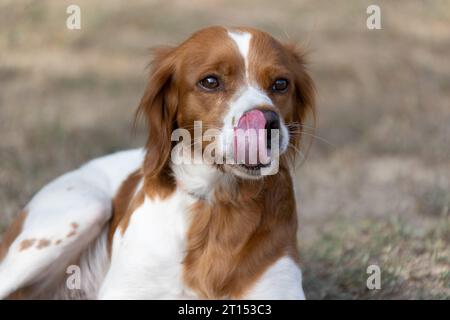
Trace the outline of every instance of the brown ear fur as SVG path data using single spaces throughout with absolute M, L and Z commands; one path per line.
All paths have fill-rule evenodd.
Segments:
M 293 144 L 298 147 L 299 147 L 301 135 L 297 132 L 304 132 L 308 131 L 305 127 L 305 122 L 309 115 L 312 119 L 313 128 L 308 129 L 314 131 L 316 123 L 315 92 L 315 86 L 313 81 L 306 68 L 305 53 L 294 44 L 286 44 L 285 47 L 290 53 L 293 60 L 295 79 L 295 103 L 292 122 L 293 121 L 295 125 L 292 128 L 298 133 L 292 135 Z
M 144 164 L 144 174 L 149 177 L 156 177 L 165 167 L 169 158 L 172 146 L 171 137 L 172 131 L 176 128 L 177 96 L 176 87 L 172 84 L 175 67 L 175 49 L 170 47 L 162 47 L 153 50 L 154 54 L 154 58 L 150 66 L 151 68 L 148 84 L 137 111 L 136 118 L 138 118 L 143 114 L 149 126 L 149 135 L 146 146 L 147 152 Z

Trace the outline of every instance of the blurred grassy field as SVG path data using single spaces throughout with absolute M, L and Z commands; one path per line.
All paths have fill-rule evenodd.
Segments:
M 161 44 L 175 44 L 197 29 L 209 25 L 248 25 L 263 29 L 283 40 L 299 42 L 309 49 L 310 68 L 318 90 L 318 136 L 306 162 L 298 171 L 300 219 L 300 243 L 306 294 L 310 299 L 373 299 L 450 298 L 450 1 L 376 1 L 382 9 L 382 31 L 366 29 L 366 8 L 372 1 L 140 1 L 0 1 L 0 233 L 36 191 L 48 181 L 94 157 L 113 151 L 143 145 L 144 130 L 131 131 L 133 114 L 144 88 L 149 47 Z M 65 28 L 66 7 L 73 2 L 81 6 L 82 30 L 72 31 Z M 371 264 L 379 265 L 382 272 L 382 289 L 373 291 L 366 289 L 366 267 Z

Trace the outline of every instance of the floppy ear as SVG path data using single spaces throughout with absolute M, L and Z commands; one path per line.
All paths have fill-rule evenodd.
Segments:
M 138 118 L 143 114 L 149 126 L 149 134 L 146 146 L 147 152 L 144 163 L 144 175 L 151 177 L 155 177 L 161 172 L 168 162 L 172 146 L 171 137 L 172 132 L 176 127 L 176 117 L 178 101 L 176 87 L 172 84 L 175 66 L 175 62 L 174 55 L 175 49 L 170 47 L 161 47 L 153 50 L 154 54 L 154 58 L 150 66 L 151 68 L 148 84 L 137 111 L 136 118 Z
M 306 131 L 304 125 L 307 118 L 311 116 L 313 123 L 313 127 L 315 127 L 316 121 L 315 96 L 315 88 L 314 83 L 306 68 L 305 53 L 294 44 L 286 44 L 285 47 L 288 51 L 291 57 L 295 76 L 294 83 L 295 88 L 294 107 L 292 118 L 292 121 L 296 124 L 294 127 L 296 131 Z M 292 138 L 294 145 L 299 145 L 301 135 L 295 133 Z

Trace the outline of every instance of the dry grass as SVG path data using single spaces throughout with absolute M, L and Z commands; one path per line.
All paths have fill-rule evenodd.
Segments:
M 450 298 L 450 218 L 450 106 L 450 3 L 446 1 L 378 1 L 382 10 L 382 30 L 370 31 L 365 28 L 365 10 L 371 1 L 349 1 L 334 3 L 327 1 L 169 1 L 131 2 L 78 0 L 82 10 L 82 30 L 70 31 L 65 28 L 66 7 L 72 1 L 0 1 L 0 232 L 34 193 L 49 180 L 93 157 L 109 152 L 143 144 L 143 132 L 131 133 L 132 116 L 145 84 L 146 48 L 156 45 L 177 43 L 198 28 L 212 24 L 249 25 L 263 29 L 282 39 L 304 43 L 310 50 L 310 69 L 318 86 L 319 128 L 316 134 L 330 143 L 317 139 L 308 160 L 298 171 L 301 228 L 300 239 L 305 275 L 305 290 L 309 298 Z M 367 265 L 377 263 L 382 271 L 382 290 L 368 291 L 365 287 Z

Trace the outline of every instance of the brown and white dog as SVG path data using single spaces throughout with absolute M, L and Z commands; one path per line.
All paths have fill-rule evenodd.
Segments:
M 147 87 L 138 110 L 148 120 L 150 133 L 145 149 L 125 151 L 96 159 L 48 184 L 30 202 L 5 234 L 0 249 L 0 298 L 159 299 L 202 298 L 225 299 L 304 299 L 296 241 L 297 219 L 291 170 L 292 157 L 300 142 L 299 128 L 309 113 L 314 113 L 313 83 L 306 71 L 302 54 L 291 45 L 282 44 L 264 32 L 249 28 L 210 27 L 197 32 L 179 46 L 156 49 Z M 202 121 L 203 132 L 209 128 L 217 128 L 215 156 L 232 158 L 236 155 L 235 129 L 279 129 L 279 166 L 275 174 L 263 175 L 261 170 L 272 164 L 255 163 L 175 163 L 171 155 L 175 145 L 171 134 L 177 129 L 194 130 L 194 121 Z M 211 143 L 201 144 L 200 151 L 205 151 Z

